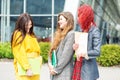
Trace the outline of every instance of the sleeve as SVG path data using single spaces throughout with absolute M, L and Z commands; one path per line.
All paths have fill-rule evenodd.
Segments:
M 88 54 L 89 58 L 95 58 L 100 55 L 101 41 L 100 36 L 101 38 L 100 33 L 100 32 L 98 28 L 95 28 L 92 33 L 92 43 L 90 43 L 88 44 L 93 46 L 92 47 L 89 51 L 88 49 Z
M 74 42 L 74 33 L 70 33 L 67 37 L 68 37 L 64 46 L 63 53 L 61 54 L 64 54 L 60 56 L 60 59 L 56 67 L 54 68 L 56 73 L 59 74 L 63 71 L 64 67 L 69 63 L 73 56 L 74 52 L 72 47 Z
M 12 47 L 12 49 L 14 57 L 17 61 L 17 63 L 18 61 L 20 65 L 26 70 L 30 68 L 30 66 L 28 62 L 27 55 L 25 51 L 25 49 L 26 47 L 24 46 L 28 44 L 26 42 L 24 38 L 23 42 L 17 45 Z M 15 34 L 17 35 L 13 37 L 13 45 L 16 40 L 21 34 L 22 33 L 18 32 Z M 18 43 L 21 39 L 21 36 L 17 41 Z

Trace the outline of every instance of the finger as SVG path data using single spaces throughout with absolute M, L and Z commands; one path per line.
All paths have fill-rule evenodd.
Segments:
M 54 75 L 54 72 L 53 71 L 49 72 L 52 74 L 50 75 Z
M 83 52 L 82 57 L 85 57 L 85 54 Z
M 79 61 L 79 56 L 77 56 L 77 61 Z
M 52 74 L 55 75 L 55 72 L 53 70 Z

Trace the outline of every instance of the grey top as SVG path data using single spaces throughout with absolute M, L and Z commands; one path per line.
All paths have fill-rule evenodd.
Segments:
M 74 31 L 72 30 L 68 32 L 66 36 L 60 43 L 56 51 L 57 59 L 57 66 L 54 68 L 57 73 L 58 74 L 54 75 L 52 80 L 72 80 L 73 65 L 73 59 L 74 51 L 72 47 L 74 42 Z

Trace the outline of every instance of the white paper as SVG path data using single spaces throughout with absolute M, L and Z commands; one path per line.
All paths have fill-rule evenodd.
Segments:
M 88 59 L 87 50 L 88 37 L 88 33 L 80 32 L 75 32 L 75 43 L 79 45 L 78 49 L 76 50 L 76 54 L 81 54 L 79 53 L 86 54 L 85 58 Z

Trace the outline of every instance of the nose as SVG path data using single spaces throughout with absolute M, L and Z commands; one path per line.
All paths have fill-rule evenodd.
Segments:
M 60 24 L 61 22 L 59 19 L 58 23 Z

